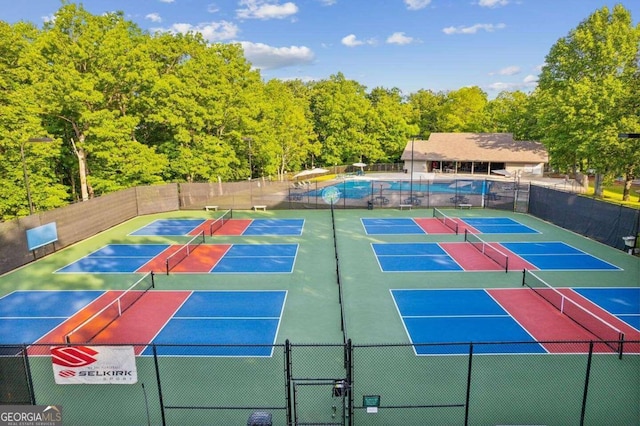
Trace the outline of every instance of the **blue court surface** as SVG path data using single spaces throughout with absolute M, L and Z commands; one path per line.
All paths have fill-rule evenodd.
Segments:
M 56 271 L 56 273 L 124 273 L 147 272 L 151 270 L 146 264 L 154 261 L 157 267 L 153 270 L 164 270 L 164 262 L 168 256 L 162 253 L 172 246 L 165 244 L 112 244 L 104 247 Z M 298 244 L 237 244 L 229 245 L 229 249 L 225 251 L 221 258 L 212 257 L 207 272 L 216 273 L 289 273 L 293 271 L 298 248 Z M 201 252 L 216 245 L 202 245 Z M 188 257 L 182 262 L 188 265 Z M 197 250 L 191 255 L 196 256 Z
M 512 219 L 504 217 L 486 217 L 482 218 L 460 218 L 462 222 L 474 228 L 481 233 L 486 234 L 538 234 L 538 231 Z
M 56 273 L 133 273 L 149 262 L 155 257 L 160 255 L 171 246 L 167 244 L 110 244 L 56 271 Z
M 425 231 L 411 218 L 362 218 L 361 221 L 364 227 L 365 231 L 368 235 L 382 235 L 405 234 L 425 234 Z
M 515 255 L 523 259 L 538 270 L 577 271 L 581 270 L 600 271 L 620 271 L 619 267 L 595 257 L 561 242 L 504 242 L 499 244 L 505 248 L 503 252 L 510 257 L 510 263 Z M 439 243 L 431 242 L 419 243 L 373 243 L 372 247 L 382 272 L 417 272 L 460 271 L 465 270 Z M 467 244 L 462 242 L 448 244 L 448 250 L 452 251 L 457 248 L 456 244 Z
M 487 217 L 485 218 L 454 218 L 463 228 L 465 224 L 479 233 L 488 234 L 538 234 L 538 231 L 514 220 L 510 218 L 502 217 Z M 361 221 L 367 235 L 420 234 L 429 233 L 412 218 L 362 218 Z M 422 220 L 439 220 L 434 218 L 422 218 Z
M 157 347 L 158 355 L 189 356 L 237 356 L 268 357 L 272 355 L 272 346 L 275 342 L 286 298 L 287 291 L 200 291 L 192 293 L 182 306 L 156 336 L 152 343 L 171 345 Z M 152 350 L 149 346 L 143 351 L 143 355 L 152 355 Z
M 635 287 L 631 288 L 574 288 L 573 290 L 634 328 L 640 331 L 640 288 Z
M 289 273 L 293 271 L 298 248 L 298 244 L 233 244 L 211 271 L 213 273 Z
M 469 353 L 469 342 L 533 342 L 529 345 L 511 345 L 504 343 L 475 346 L 474 353 L 490 354 L 520 353 L 524 350 L 528 353 L 546 353 L 545 349 L 535 341 L 531 335 L 524 329 L 484 290 L 470 289 L 433 289 L 431 290 L 390 290 L 391 294 L 408 336 L 414 347 L 416 355 L 458 354 L 465 355 Z M 449 345 L 434 345 L 437 343 L 452 343 Z
M 612 271 L 621 269 L 616 266 L 562 242 L 503 242 L 501 245 L 541 270 L 607 270 Z
M 461 271 L 464 269 L 437 243 L 373 243 L 372 247 L 382 271 L 387 272 L 409 272 L 432 271 Z
M 297 236 L 302 235 L 304 223 L 304 219 L 254 219 L 241 235 L 246 236 Z
M 129 234 L 132 236 L 183 236 L 188 235 L 198 227 L 207 221 L 204 219 L 159 219 Z
M 103 294 L 103 291 L 77 291 L 73 290 L 55 291 L 16 291 L 0 298 L 0 344 L 30 344 L 36 341 Z

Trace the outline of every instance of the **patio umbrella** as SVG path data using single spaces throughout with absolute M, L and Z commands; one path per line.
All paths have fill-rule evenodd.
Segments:
M 367 164 L 360 162 L 356 162 L 358 163 L 353 163 L 353 166 L 362 168 L 367 166 Z
M 326 173 L 330 171 L 329 170 L 321 168 L 313 168 L 315 169 L 308 170 L 304 170 L 294 175 L 293 177 L 297 179 L 297 178 L 304 177 L 316 174 Z

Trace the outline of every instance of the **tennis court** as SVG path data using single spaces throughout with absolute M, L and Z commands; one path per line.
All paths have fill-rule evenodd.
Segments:
M 55 273 L 82 273 L 87 274 L 153 272 L 171 271 L 173 273 L 292 273 L 298 248 L 298 244 L 205 244 L 200 241 L 197 245 L 129 244 L 108 245 L 60 269 Z
M 169 343 L 173 345 L 161 349 L 161 355 L 186 356 L 271 356 L 286 297 L 286 291 L 161 291 L 143 298 L 145 289 L 132 296 L 116 291 L 16 291 L 0 299 L 0 316 L 3 326 L 0 330 L 0 344 L 10 344 L 18 341 L 30 344 L 34 343 L 81 344 L 112 344 L 132 342 L 139 343 L 136 353 L 149 355 L 151 350 L 140 344 Z M 140 327 L 136 324 L 141 320 L 145 322 L 146 327 Z M 113 311 L 116 302 L 121 313 Z M 204 345 L 193 349 L 188 345 Z
M 442 211 L 443 217 L 431 209 L 325 210 L 236 211 L 221 221 L 202 211 L 167 212 L 138 217 L 0 277 L 0 345 L 27 345 L 37 404 L 62 404 L 70 424 L 85 425 L 97 402 L 109 407 L 126 407 L 118 417 L 119 424 L 206 424 L 212 417 L 225 424 L 244 424 L 251 411 L 272 411 L 277 425 L 286 423 L 285 395 L 295 395 L 294 414 L 303 423 L 340 424 L 344 399 L 334 394 L 335 382 L 346 379 L 345 365 L 352 362 L 353 380 L 350 390 L 356 424 L 461 424 L 467 410 L 470 424 L 568 424 L 580 417 L 588 353 L 593 352 L 586 415 L 592 425 L 616 418 L 623 424 L 637 424 L 638 384 L 640 380 L 640 351 L 633 341 L 640 339 L 640 259 L 524 214 L 479 209 Z M 50 346 L 64 345 L 68 336 L 71 342 L 134 346 L 139 380 L 136 385 L 56 385 L 52 375 Z M 362 399 L 370 394 L 382 396 L 379 414 L 367 414 Z M 624 357 L 617 357 L 616 331 L 624 332 Z M 155 270 L 155 285 L 134 284 Z M 85 321 L 109 317 L 103 329 Z M 506 268 L 498 253 L 509 255 Z
M 562 345 L 547 344 L 538 342 L 577 340 L 588 341 L 593 333 L 600 334 L 605 341 L 618 342 L 621 331 L 628 340 L 640 340 L 640 332 L 629 323 L 630 318 L 633 322 L 640 314 L 640 289 L 624 289 L 614 288 L 591 290 L 576 290 L 567 289 L 562 292 L 565 298 L 563 309 L 569 309 L 569 301 L 577 301 L 574 310 L 579 312 L 579 325 L 570 315 L 557 316 L 558 308 L 532 295 L 528 288 L 518 289 L 481 289 L 391 290 L 392 297 L 402 319 L 409 338 L 412 342 L 427 343 L 450 343 L 442 346 L 414 346 L 417 355 L 453 354 L 466 355 L 469 346 L 454 343 L 473 341 L 500 342 L 519 342 L 519 344 L 500 343 L 479 347 L 479 353 L 503 354 L 508 353 L 561 353 L 565 351 Z M 620 349 L 616 346 L 610 347 L 603 344 L 594 349 L 599 352 L 610 353 Z M 609 309 L 605 310 L 587 296 L 592 296 L 598 301 L 610 301 Z M 638 346 L 627 348 L 629 353 L 640 353 Z M 597 316 L 586 318 L 587 312 L 597 312 Z M 536 315 L 532 319 L 532 310 Z M 626 312 L 622 315 L 615 312 Z
M 426 242 L 400 243 L 375 243 L 371 244 L 380 268 L 384 272 L 443 272 L 512 270 L 516 271 L 525 269 L 536 270 L 603 270 L 618 271 L 619 267 L 561 242 L 520 242 L 488 243 L 473 234 L 466 234 L 467 242 L 450 242 L 446 243 Z
M 465 229 L 472 233 L 493 234 L 535 234 L 539 232 L 511 218 L 490 217 L 482 218 L 452 218 L 436 214 L 435 218 L 362 218 L 362 224 L 367 235 L 391 235 L 414 234 L 441 234 L 464 233 Z
M 208 235 L 215 235 L 292 236 L 302 235 L 304 224 L 304 219 L 233 219 L 222 215 L 221 220 L 201 219 L 158 219 L 128 234 L 132 236 L 195 236 L 202 232 Z

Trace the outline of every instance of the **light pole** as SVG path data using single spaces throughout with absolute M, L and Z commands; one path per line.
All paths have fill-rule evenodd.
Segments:
M 414 158 L 414 143 L 415 137 L 412 137 L 411 144 L 411 155 L 410 176 L 410 189 L 409 204 L 413 204 L 413 178 Z
M 252 138 L 250 137 L 244 137 L 243 140 L 248 143 L 248 151 L 249 171 L 249 176 L 248 180 L 251 181 L 252 175 L 252 147 L 251 142 L 252 144 Z
M 46 137 L 42 137 L 38 138 L 30 138 L 21 144 L 20 149 L 21 158 L 23 170 L 24 183 L 26 191 L 28 203 L 29 207 L 30 215 L 34 215 L 34 209 L 30 190 L 29 181 L 26 163 L 24 149 L 26 143 L 45 143 L 53 141 L 53 139 Z

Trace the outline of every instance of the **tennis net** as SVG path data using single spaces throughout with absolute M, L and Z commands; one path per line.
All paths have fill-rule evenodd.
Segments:
M 492 260 L 502 267 L 508 273 L 508 267 L 509 259 L 508 255 L 499 250 L 488 243 L 484 241 L 478 236 L 469 232 L 465 228 L 465 241 L 469 243 L 484 255 Z
M 227 222 L 232 218 L 232 210 L 228 210 L 223 213 L 223 215 L 218 218 L 213 222 L 211 223 L 210 227 L 210 231 L 209 236 L 213 236 L 216 231 L 218 230 Z
M 606 321 L 577 303 L 533 273 L 525 269 L 523 272 L 523 286 L 527 286 L 548 302 L 562 313 L 595 336 L 617 353 L 621 354 L 624 340 L 624 333 Z
M 172 269 L 185 259 L 188 256 L 193 252 L 193 250 L 205 242 L 205 235 L 204 230 L 200 232 L 175 252 L 168 256 L 165 261 L 166 267 L 166 273 L 168 276 L 171 269 Z
M 453 230 L 457 236 L 458 232 L 459 234 L 459 225 L 457 221 L 452 218 L 448 216 L 437 208 L 434 208 L 433 213 L 433 217 L 434 217 L 440 221 L 446 226 Z
M 114 321 L 118 318 L 136 302 L 150 289 L 155 287 L 154 272 L 149 272 L 124 291 L 114 300 L 76 327 L 65 336 L 65 341 L 67 344 L 78 343 L 88 343 L 92 340 Z

